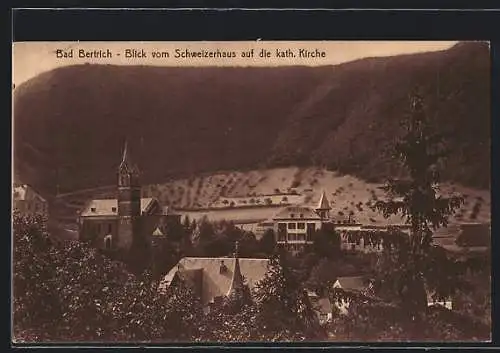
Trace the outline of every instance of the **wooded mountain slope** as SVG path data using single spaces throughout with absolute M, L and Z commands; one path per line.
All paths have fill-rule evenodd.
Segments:
M 71 66 L 44 73 L 18 86 L 14 93 L 14 124 L 15 172 L 26 182 L 49 194 L 54 192 L 57 182 L 64 191 L 114 184 L 124 138 L 128 138 L 134 158 L 142 170 L 144 183 L 157 183 L 169 178 L 193 173 L 293 165 L 321 165 L 370 180 L 375 180 L 398 172 L 396 166 L 382 152 L 399 132 L 399 123 L 407 111 L 409 94 L 416 86 L 420 87 L 437 128 L 450 134 L 450 145 L 454 153 L 447 163 L 445 178 L 473 187 L 488 188 L 490 169 L 490 57 L 488 45 L 483 43 L 460 43 L 446 51 L 381 58 L 364 59 L 335 66 L 263 68 L 182 68 L 94 65 Z

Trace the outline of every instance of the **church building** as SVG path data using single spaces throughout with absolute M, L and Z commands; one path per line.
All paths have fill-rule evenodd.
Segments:
M 180 224 L 180 215 L 176 214 L 167 206 L 162 206 L 156 198 L 141 198 L 140 172 L 137 165 L 133 163 L 126 143 L 124 148 L 121 162 L 118 169 L 117 186 L 117 197 L 112 199 L 94 199 L 89 201 L 80 213 L 79 218 L 79 238 L 83 241 L 90 241 L 95 247 L 105 250 L 124 253 L 128 253 L 133 248 L 139 245 L 149 245 L 153 239 L 159 235 L 166 236 L 169 228 L 173 223 Z

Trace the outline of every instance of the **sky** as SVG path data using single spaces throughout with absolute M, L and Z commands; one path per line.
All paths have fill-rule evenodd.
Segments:
M 13 43 L 12 74 L 13 84 L 18 85 L 41 73 L 63 66 L 88 63 L 123 65 L 187 66 L 264 66 L 303 65 L 310 66 L 333 65 L 368 57 L 380 57 L 443 50 L 448 49 L 458 42 L 451 41 L 301 41 L 248 41 L 244 42 L 19 42 Z M 229 58 L 213 58 L 208 57 L 194 58 L 175 57 L 176 49 L 182 53 L 205 50 L 205 51 L 234 52 L 236 56 Z M 109 49 L 112 58 L 97 58 L 79 57 L 80 50 L 86 53 L 100 50 L 105 51 Z M 126 49 L 133 49 L 136 53 L 145 52 L 146 57 L 127 57 Z M 300 49 L 303 53 L 307 51 L 326 53 L 321 57 L 300 56 Z M 58 48 L 61 52 L 68 53 L 73 49 L 73 58 L 56 57 Z M 259 55 L 263 49 L 269 53 L 269 57 L 263 58 Z M 153 52 L 168 53 L 169 57 L 164 54 L 159 57 L 153 57 Z M 243 53 L 250 53 L 253 48 L 253 56 L 242 57 Z M 286 55 L 287 48 L 294 56 Z M 279 56 L 278 52 L 285 52 L 285 56 Z

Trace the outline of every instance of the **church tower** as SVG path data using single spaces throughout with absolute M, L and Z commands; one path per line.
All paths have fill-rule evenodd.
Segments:
M 118 193 L 117 197 L 118 207 L 118 238 L 115 244 L 118 249 L 128 251 L 133 245 L 139 235 L 140 229 L 141 199 L 141 188 L 139 180 L 139 171 L 136 165 L 132 163 L 128 149 L 128 144 L 125 142 L 122 159 L 118 172 Z

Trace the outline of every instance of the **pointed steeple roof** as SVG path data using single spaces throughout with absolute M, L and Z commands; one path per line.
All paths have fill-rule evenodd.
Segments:
M 131 160 L 130 153 L 128 149 L 128 140 L 126 140 L 124 146 L 122 157 L 122 160 L 119 167 L 120 170 L 124 170 L 133 173 L 137 173 L 138 171 L 137 167 L 135 166 Z
M 326 194 L 324 190 L 323 191 L 321 196 L 317 207 L 316 210 L 329 210 L 331 209 L 330 204 L 326 196 Z
M 234 256 L 235 260 L 235 265 L 232 278 L 231 284 L 229 289 L 227 295 L 228 296 L 232 295 L 235 292 L 242 289 L 244 284 L 243 281 L 243 277 L 240 269 L 238 248 L 239 246 L 238 242 L 236 242 L 235 247 L 235 252 Z

